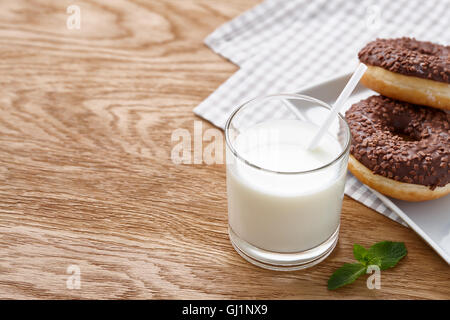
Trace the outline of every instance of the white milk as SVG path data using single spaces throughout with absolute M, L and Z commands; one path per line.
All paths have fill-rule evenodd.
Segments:
M 254 168 L 233 157 L 228 148 L 227 184 L 229 223 L 233 231 L 243 240 L 261 249 L 277 252 L 300 252 L 314 247 L 325 241 L 335 232 L 339 225 L 345 181 L 346 167 L 342 169 L 342 161 L 316 172 L 300 174 L 278 174 Z M 311 152 L 306 149 L 307 144 L 317 129 L 316 125 L 296 120 L 271 120 L 248 129 L 237 137 L 233 145 L 240 156 L 261 168 L 283 172 L 299 172 L 318 168 L 331 162 L 339 155 L 342 149 L 338 141 L 330 135 L 324 136 L 318 148 Z

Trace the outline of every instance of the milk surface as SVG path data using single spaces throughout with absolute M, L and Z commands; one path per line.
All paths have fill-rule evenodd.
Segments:
M 324 137 L 318 147 L 313 152 L 306 149 L 308 142 L 318 129 L 316 125 L 296 120 L 272 120 L 257 125 L 240 133 L 233 144 L 238 154 L 247 161 L 261 168 L 284 173 L 275 173 L 257 169 L 232 156 L 231 151 L 227 149 L 227 182 L 229 223 L 234 232 L 245 241 L 261 249 L 277 252 L 298 252 L 313 248 L 328 239 L 336 230 L 339 224 L 345 181 L 346 166 L 342 169 L 342 161 L 315 172 L 307 173 L 296 173 L 319 168 L 333 161 L 341 153 L 342 148 L 338 141 L 330 135 Z

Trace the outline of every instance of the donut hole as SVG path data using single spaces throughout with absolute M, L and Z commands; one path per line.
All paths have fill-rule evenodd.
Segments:
M 422 139 L 420 131 L 414 129 L 414 128 L 409 117 L 392 117 L 390 125 L 390 130 L 393 135 L 398 136 L 401 140 L 406 141 L 418 142 Z
M 417 142 L 421 140 L 421 137 L 415 134 L 410 132 L 406 132 L 405 130 L 401 130 L 395 129 L 392 131 L 393 135 L 397 136 L 403 140 L 404 141 L 408 141 Z

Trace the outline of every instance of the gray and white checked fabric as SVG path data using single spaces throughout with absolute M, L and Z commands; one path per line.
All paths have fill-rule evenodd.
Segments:
M 283 92 L 294 92 L 303 86 L 354 70 L 358 62 L 357 53 L 364 44 L 377 37 L 395 37 L 406 36 L 446 44 L 450 43 L 450 0 L 397 0 L 367 1 L 347 0 L 266 0 L 259 5 L 220 27 L 205 39 L 205 43 L 214 51 L 240 66 L 239 70 L 198 106 L 194 109 L 194 113 L 222 128 L 229 116 L 236 107 L 255 96 Z M 395 220 L 404 224 L 400 218 L 381 202 L 372 191 L 350 175 L 346 187 L 346 193 L 358 201 Z

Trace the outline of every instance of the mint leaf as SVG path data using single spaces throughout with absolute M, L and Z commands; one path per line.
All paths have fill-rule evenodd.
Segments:
M 362 246 L 358 244 L 354 244 L 353 248 L 353 252 L 355 259 L 362 263 L 363 265 L 367 265 L 368 260 L 367 257 L 368 251 Z
M 375 261 L 379 259 L 377 264 L 379 265 L 381 270 L 384 270 L 395 266 L 398 262 L 400 260 L 407 254 L 407 250 L 403 242 L 382 241 L 370 247 L 368 251 L 368 255 L 369 261 L 371 260 Z
M 334 272 L 328 281 L 328 289 L 333 290 L 343 286 L 347 284 L 353 283 L 357 278 L 366 272 L 366 266 L 362 264 L 358 263 L 351 264 L 347 263 L 340 268 Z
M 380 267 L 381 270 L 381 265 L 382 261 L 381 258 L 377 257 L 367 257 L 367 266 L 374 265 L 376 265 Z
M 351 264 L 347 263 L 333 273 L 328 281 L 328 289 L 333 290 L 348 284 L 352 283 L 360 276 L 366 272 L 368 266 L 373 265 L 379 266 L 381 270 L 384 270 L 395 266 L 403 257 L 407 255 L 407 250 L 403 242 L 382 241 L 373 245 L 367 250 L 362 246 L 354 243 L 353 252 L 355 259 L 361 263 L 355 263 Z

